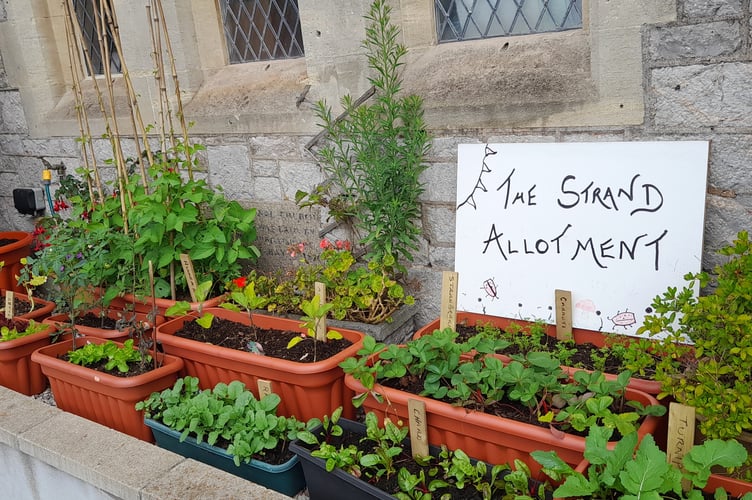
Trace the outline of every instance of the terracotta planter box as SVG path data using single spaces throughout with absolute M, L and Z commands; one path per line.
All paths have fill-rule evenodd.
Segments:
M 22 314 L 15 314 L 14 318 L 33 319 L 38 322 L 49 316 L 52 313 L 56 306 L 54 302 L 47 301 L 34 296 L 34 309 Z M 16 301 L 30 302 L 28 297 L 25 293 L 15 292 L 14 297 Z M 5 299 L 5 291 L 3 291 L 1 295 L 2 307 L 4 307 Z
M 96 337 L 117 342 L 123 342 L 130 338 L 132 328 L 123 330 L 100 328 L 77 324 L 76 329 L 80 335 Z M 43 323 L 52 325 L 62 332 L 70 332 L 70 316 L 67 314 L 57 314 L 49 317 L 43 320 Z M 108 318 L 116 320 L 120 319 L 123 313 L 117 310 L 109 310 L 107 314 Z M 143 313 L 135 313 L 137 322 L 147 322 L 147 315 Z M 155 323 L 160 324 L 165 321 L 163 317 L 157 315 Z M 97 309 L 90 311 L 96 315 L 99 315 L 100 310 Z M 137 339 L 134 339 L 137 345 Z M 130 315 L 134 313 L 126 313 Z
M 414 394 L 378 385 L 378 392 L 383 396 L 384 402 L 379 404 L 372 396 L 367 397 L 363 405 L 364 412 L 373 411 L 382 419 L 387 416 L 408 421 L 408 399 L 420 400 L 425 404 L 429 443 L 433 445 L 445 444 L 451 449 L 461 449 L 474 458 L 491 463 L 512 463 L 516 459 L 522 460 L 531 468 L 533 479 L 545 481 L 545 477 L 537 477 L 541 466 L 529 457 L 530 452 L 537 450 L 554 450 L 566 462 L 574 467 L 582 462 L 585 448 L 585 438 L 571 434 L 555 435 L 547 428 L 471 410 Z M 658 405 L 658 401 L 651 395 L 634 389 L 627 389 L 627 399 L 638 401 L 644 405 Z M 647 416 L 637 431 L 640 437 L 655 432 L 661 421 L 660 417 Z M 358 395 L 367 390 L 349 374 L 345 378 L 345 384 Z
M 18 292 L 23 292 L 24 288 L 18 285 L 15 276 L 19 275 L 22 267 L 23 267 L 19 260 L 30 255 L 32 240 L 32 234 L 27 232 L 14 231 L 0 232 L 0 241 L 5 240 L 15 240 L 10 243 L 6 243 L 0 246 L 0 262 L 5 262 L 1 270 L 0 268 L 0 289 L 7 290 L 12 290 Z
M 212 388 L 219 382 L 229 383 L 234 380 L 239 380 L 258 397 L 258 380 L 270 380 L 272 391 L 281 397 L 278 414 L 288 416 L 294 415 L 300 420 L 307 420 L 314 417 L 319 418 L 331 414 L 338 406 L 343 406 L 345 417 L 355 415 L 350 401 L 355 394 L 344 385 L 344 371 L 337 365 L 346 358 L 354 355 L 362 346 L 363 333 L 345 329 L 337 329 L 352 345 L 331 358 L 312 363 L 300 363 L 251 353 L 174 336 L 186 322 L 195 320 L 195 315 L 188 315 L 171 320 L 157 327 L 157 341 L 162 344 L 165 352 L 182 358 L 186 364 L 182 374 L 197 377 L 202 388 Z M 253 314 L 253 323 L 260 328 L 304 332 L 299 320 L 290 319 L 258 314 Z M 206 309 L 217 317 L 247 325 L 251 324 L 248 315 L 219 308 Z
M 178 301 L 164 298 L 156 298 L 153 302 L 151 297 L 147 297 L 137 296 L 133 294 L 126 294 L 121 297 L 117 297 L 111 301 L 110 307 L 114 309 L 125 309 L 130 308 L 140 313 L 149 314 L 152 310 L 154 303 L 156 303 L 157 311 L 157 316 L 165 317 L 166 310 L 173 306 Z M 190 306 L 190 310 L 195 311 L 212 307 L 216 307 L 224 301 L 226 295 L 221 295 L 202 302 L 189 302 Z
M 50 345 L 50 334 L 54 332 L 54 328 L 50 326 L 43 331 L 20 338 L 0 343 L 0 385 L 26 395 L 31 395 L 43 392 L 46 387 L 46 379 L 39 364 L 32 361 L 31 357 L 33 352 L 39 348 Z
M 170 428 L 157 421 L 150 419 L 145 419 L 145 423 L 152 431 L 158 446 L 165 449 L 223 470 L 229 473 L 274 490 L 289 496 L 294 496 L 306 487 L 305 479 L 299 457 L 295 455 L 283 464 L 275 465 L 253 459 L 249 463 L 241 462 L 240 466 L 236 466 L 232 455 L 228 454 L 225 449 L 210 445 L 204 441 L 198 444 L 194 437 L 188 436 L 184 441 L 180 441 L 181 433 Z
M 469 312 L 457 312 L 457 324 L 465 324 L 472 327 L 478 324 L 489 324 L 504 330 L 514 323 L 524 327 L 533 323 L 527 321 L 491 316 Z M 606 334 L 592 330 L 573 328 L 573 339 L 577 344 L 590 343 L 598 347 L 604 347 Z M 631 378 L 628 386 L 652 395 L 660 394 L 660 382 L 645 379 Z M 413 337 L 415 339 L 430 333 L 439 328 L 440 320 L 437 319 L 417 330 Z M 552 337 L 556 337 L 556 325 L 546 325 L 546 334 Z M 584 371 L 580 368 L 562 366 L 563 370 L 570 375 L 577 371 Z M 510 362 L 510 358 L 502 354 L 495 355 L 505 362 Z M 605 373 L 606 379 L 615 379 L 617 375 Z
M 147 373 L 131 377 L 119 377 L 67 362 L 58 358 L 72 350 L 72 341 L 68 340 L 37 349 L 32 355 L 32 361 L 39 363 L 43 372 L 48 378 L 57 406 L 61 409 L 88 419 L 143 440 L 153 442 L 151 430 L 143 423 L 143 412 L 135 411 L 135 404 L 149 396 L 152 392 L 164 390 L 174 384 L 183 365 L 183 361 L 179 358 L 167 355 L 160 355 L 162 366 Z M 107 340 L 94 337 L 81 337 L 76 339 L 76 345 L 80 346 L 87 342 L 102 344 Z

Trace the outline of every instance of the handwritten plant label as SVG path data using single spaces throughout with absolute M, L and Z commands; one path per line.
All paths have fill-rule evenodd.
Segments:
M 15 297 L 13 291 L 7 290 L 5 296 L 5 300 L 4 315 L 9 319 L 13 319 L 15 311 L 14 310 L 14 303 Z
M 684 286 L 683 275 L 700 270 L 707 172 L 708 141 L 664 142 L 501 144 L 462 144 L 458 151 L 455 269 L 460 275 L 458 310 L 555 323 L 556 307 L 553 289 L 572 291 L 572 326 L 634 335 L 651 306 L 652 300 L 669 286 Z
M 571 318 L 572 314 L 571 301 L 571 292 L 567 290 L 555 290 L 556 329 L 556 339 L 565 341 L 572 340 L 572 325 Z
M 257 385 L 259 393 L 259 400 L 266 396 L 272 393 L 271 382 L 267 380 L 261 379 L 257 379 Z
M 427 419 L 424 402 L 411 398 L 408 399 L 409 425 L 409 431 L 411 442 L 412 456 L 422 456 L 424 457 L 429 455 L 429 448 L 427 432 Z
M 197 302 L 198 300 L 196 292 L 198 285 L 192 261 L 188 254 L 180 254 L 180 259 L 184 274 L 189 290 L 190 295 L 193 302 Z
M 450 271 L 443 271 L 442 276 L 441 307 L 440 312 L 440 329 L 448 328 L 452 329 L 456 328 L 458 281 L 458 273 Z

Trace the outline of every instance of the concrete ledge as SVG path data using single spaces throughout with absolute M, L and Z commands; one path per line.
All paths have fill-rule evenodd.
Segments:
M 194 499 L 284 499 L 288 497 L 215 468 L 170 452 L 7 389 L 0 386 L 0 465 L 0 484 L 8 485 L 10 491 L 21 492 L 13 498 L 44 498 L 43 491 L 55 492 L 56 498 L 78 498 L 76 488 L 100 493 L 85 498 L 116 498 L 140 500 Z M 61 483 L 51 474 L 38 472 L 41 470 L 50 472 L 59 471 L 75 480 L 62 482 L 70 491 L 60 491 Z M 34 473 L 18 474 L 19 469 L 27 471 L 31 469 Z

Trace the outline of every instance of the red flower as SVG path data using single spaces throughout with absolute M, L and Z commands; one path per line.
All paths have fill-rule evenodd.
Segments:
M 331 247 L 331 243 L 325 238 L 320 241 L 320 248 L 322 249 L 326 249 Z
M 246 285 L 246 277 L 241 277 L 237 278 L 232 280 L 232 281 L 236 286 L 240 288 L 244 288 Z

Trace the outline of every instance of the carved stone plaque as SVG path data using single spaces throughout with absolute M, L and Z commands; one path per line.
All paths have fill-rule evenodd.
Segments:
M 290 269 L 296 267 L 299 262 L 298 257 L 291 257 L 287 248 L 300 243 L 305 243 L 308 255 L 317 255 L 319 247 L 320 213 L 319 208 L 299 208 L 294 202 L 254 202 L 253 204 L 257 209 L 256 223 L 257 235 L 256 245 L 262 253 L 257 266 L 261 271 L 270 271 L 278 269 Z

